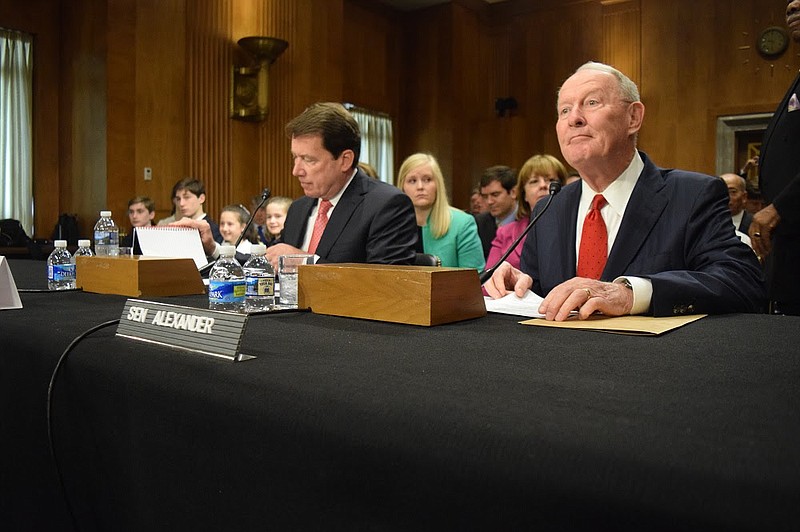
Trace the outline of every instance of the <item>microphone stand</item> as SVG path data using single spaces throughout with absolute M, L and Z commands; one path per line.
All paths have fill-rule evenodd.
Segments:
M 525 237 L 534 225 L 549 207 L 555 195 L 560 191 L 562 186 L 560 182 L 555 181 L 550 183 L 548 200 L 543 208 L 530 222 L 524 230 L 514 241 L 493 267 L 485 270 L 480 276 L 480 284 L 483 285 L 491 277 L 498 267 L 502 264 Z
M 256 214 L 264 205 L 271 195 L 271 192 L 269 188 L 265 188 L 261 194 L 261 200 L 257 207 L 253 211 L 250 215 L 245 227 L 235 243 L 234 247 L 237 248 L 252 225 Z M 216 263 L 218 260 L 214 260 L 199 268 L 200 275 L 207 275 Z

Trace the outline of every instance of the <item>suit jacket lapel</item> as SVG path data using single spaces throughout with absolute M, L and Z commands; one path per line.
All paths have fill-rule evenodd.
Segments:
M 629 201 L 618 233 L 614 245 L 611 250 L 601 279 L 609 281 L 623 274 L 634 258 L 666 207 L 669 200 L 662 193 L 664 182 L 659 171 L 647 157 L 644 153 L 640 153 L 645 164 L 641 175 L 635 186 Z
M 304 196 L 295 201 L 289 211 L 285 225 L 283 240 L 286 243 L 295 247 L 300 248 L 303 244 L 308 218 L 317 200 Z
M 366 192 L 364 188 L 364 180 L 369 179 L 360 169 L 337 203 L 325 228 L 325 230 L 315 253 L 321 257 L 326 257 L 340 236 L 357 207 L 363 200 L 363 196 Z
M 563 208 L 558 213 L 557 227 L 565 228 L 566 232 L 567 238 L 561 238 L 558 244 L 560 247 L 558 256 L 562 257 L 560 268 L 563 279 L 570 279 L 576 275 L 577 258 L 576 253 L 576 234 L 577 212 L 581 195 L 581 187 L 579 183 L 578 185 L 562 191 L 561 194 L 566 196 L 566 202 Z

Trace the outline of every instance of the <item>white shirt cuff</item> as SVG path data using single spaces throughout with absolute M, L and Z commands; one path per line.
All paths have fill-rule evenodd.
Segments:
M 612 281 L 616 283 L 622 280 L 626 280 L 631 284 L 633 295 L 633 305 L 630 312 L 631 315 L 644 314 L 649 310 L 652 297 L 652 282 L 648 279 L 639 277 L 625 276 L 620 276 Z

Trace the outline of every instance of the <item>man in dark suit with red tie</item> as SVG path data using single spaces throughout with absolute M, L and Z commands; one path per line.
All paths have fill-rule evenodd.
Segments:
M 754 215 L 749 231 L 754 250 L 762 257 L 767 258 L 765 263 L 771 312 L 785 314 L 800 315 L 800 281 L 797 274 L 797 268 L 800 261 L 800 154 L 800 75 L 798 75 L 790 87 L 773 116 L 764 134 L 759 161 L 759 185 L 763 196 L 768 205 Z M 800 0 L 792 0 L 787 3 L 786 22 L 794 41 L 800 44 Z
M 730 215 L 726 188 L 720 179 L 691 172 L 659 169 L 636 146 L 636 139 L 645 114 L 637 86 L 626 76 L 610 66 L 591 62 L 580 67 L 559 90 L 556 129 L 564 159 L 579 172 L 583 180 L 564 187 L 526 239 L 521 258 L 521 271 L 504 263 L 484 285 L 491 297 L 500 297 L 513 290 L 520 297 L 529 289 L 545 297 L 538 310 L 549 320 L 564 320 L 576 308 L 583 319 L 598 311 L 606 315 L 645 314 L 664 316 L 699 313 L 756 312 L 761 308 L 766 294 L 756 254 L 735 235 Z M 535 213 L 542 209 L 546 199 L 538 203 Z
M 294 201 L 288 211 L 283 234 L 284 243 L 269 247 L 266 256 L 275 265 L 280 255 L 307 252 L 317 256 L 317 262 L 348 262 L 394 264 L 413 264 L 418 233 L 414 208 L 408 196 L 398 189 L 368 176 L 357 167 L 360 150 L 360 133 L 355 119 L 338 103 L 318 103 L 311 106 L 287 124 L 286 131 L 291 136 L 292 154 L 294 159 L 293 174 L 299 181 L 306 195 Z

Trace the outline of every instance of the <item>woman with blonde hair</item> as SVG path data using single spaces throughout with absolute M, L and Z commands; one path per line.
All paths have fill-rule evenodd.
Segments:
M 437 161 L 432 155 L 425 153 L 416 153 L 405 159 L 399 170 L 398 187 L 411 198 L 416 214 L 417 224 L 421 229 L 422 248 L 424 252 L 438 256 L 443 266 L 473 268 L 482 271 L 485 265 L 481 242 L 479 238 L 474 217 L 449 205 L 443 176 Z
M 567 172 L 565 166 L 554 156 L 547 154 L 539 154 L 533 156 L 526 161 L 519 172 L 516 186 L 518 207 L 515 221 L 498 228 L 486 261 L 487 267 L 493 267 L 509 247 L 528 225 L 532 209 L 539 200 L 549 195 L 549 184 L 554 181 L 559 181 L 562 185 L 566 182 Z M 525 239 L 523 239 L 505 261 L 516 268 L 520 268 L 520 258 Z

